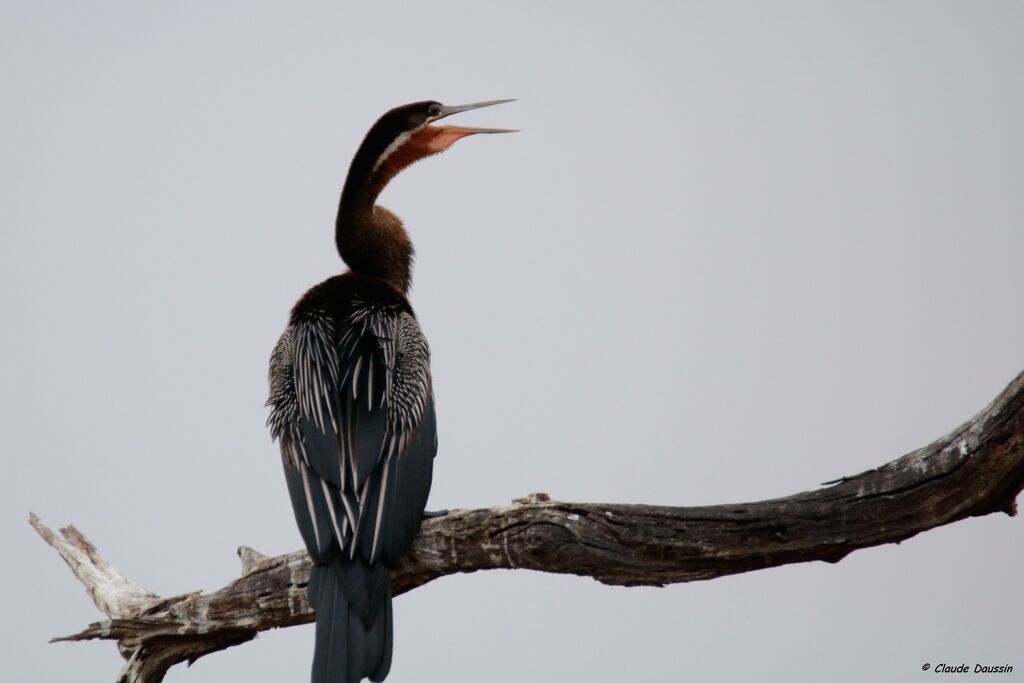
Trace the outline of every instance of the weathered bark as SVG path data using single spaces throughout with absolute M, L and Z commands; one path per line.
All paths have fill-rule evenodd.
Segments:
M 690 508 L 567 503 L 537 493 L 505 507 L 456 511 L 425 521 L 412 549 L 393 574 L 396 595 L 448 574 L 498 568 L 519 568 L 587 576 L 612 585 L 660 585 L 706 579 L 790 563 L 820 560 L 835 563 L 856 549 L 901 541 L 921 532 L 969 517 L 999 512 L 1015 515 L 1015 500 L 1024 485 L 1024 376 L 1022 372 L 992 403 L 965 424 L 930 445 L 870 471 L 828 483 L 826 488 L 768 501 Z M 304 595 L 310 567 L 304 551 L 268 558 L 246 547 L 239 548 L 244 574 L 214 593 L 192 592 L 164 599 L 127 580 L 100 557 L 90 542 L 71 526 L 56 535 L 32 514 L 29 523 L 62 555 L 107 619 L 59 640 L 115 639 L 127 662 L 118 680 L 124 683 L 160 682 L 169 667 L 254 638 L 259 631 L 312 621 L 313 615 Z

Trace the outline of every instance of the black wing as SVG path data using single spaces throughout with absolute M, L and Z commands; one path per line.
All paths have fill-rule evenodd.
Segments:
M 429 491 L 437 440 L 427 344 L 413 315 L 396 307 L 355 302 L 347 319 L 337 322 L 318 310 L 297 317 L 282 335 L 271 358 L 270 428 L 281 447 L 287 482 L 298 525 L 309 553 L 317 564 L 359 557 L 367 563 L 392 565 L 406 552 L 420 524 Z

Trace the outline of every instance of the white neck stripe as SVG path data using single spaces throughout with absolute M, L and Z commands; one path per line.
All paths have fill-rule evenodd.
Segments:
M 411 131 L 406 131 L 397 136 L 393 142 L 387 146 L 372 168 L 374 172 L 399 148 L 411 137 L 412 133 L 420 129 L 418 128 Z

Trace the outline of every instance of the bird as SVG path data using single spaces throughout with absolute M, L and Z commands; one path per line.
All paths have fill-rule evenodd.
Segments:
M 438 444 L 429 347 L 408 298 L 414 250 L 399 216 L 376 203 L 380 193 L 397 174 L 416 161 L 443 152 L 460 139 L 471 135 L 515 132 L 509 129 L 461 127 L 438 122 L 454 114 L 511 101 L 502 99 L 449 107 L 431 99 L 390 109 L 374 123 L 356 151 L 341 192 L 335 228 L 335 247 L 348 269 L 313 286 L 293 306 L 285 329 L 272 351 L 269 371 L 268 428 L 280 448 L 286 484 L 297 525 L 312 564 L 306 595 L 315 613 L 315 639 L 311 683 L 356 683 L 364 678 L 382 682 L 391 667 L 393 640 L 391 570 L 408 550 L 424 516 Z

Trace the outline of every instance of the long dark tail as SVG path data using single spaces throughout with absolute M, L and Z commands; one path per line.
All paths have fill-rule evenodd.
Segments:
M 384 567 L 370 568 L 357 559 L 313 565 L 307 594 L 316 614 L 315 650 L 312 669 L 312 683 L 357 683 L 367 676 L 372 681 L 382 681 L 389 672 L 392 655 L 392 599 L 389 582 L 390 574 Z

